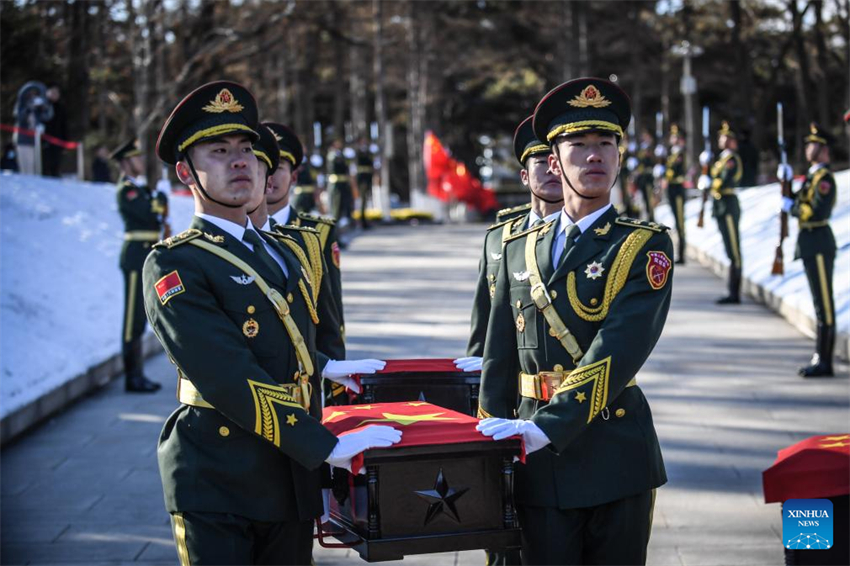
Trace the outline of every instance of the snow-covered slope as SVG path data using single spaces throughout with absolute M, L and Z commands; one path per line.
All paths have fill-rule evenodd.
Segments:
M 742 190 L 739 195 L 742 210 L 741 229 L 743 272 L 748 287 L 803 330 L 808 332 L 813 328 L 814 314 L 811 296 L 801 260 L 793 261 L 794 249 L 798 231 L 797 219 L 789 218 L 789 235 L 783 246 L 785 276 L 772 276 L 771 272 L 779 231 L 780 190 L 778 183 L 768 185 Z M 831 222 L 838 248 L 833 283 L 838 331 L 844 334 L 845 343 L 837 347 L 846 357 L 847 349 L 846 336 L 850 330 L 850 169 L 835 174 L 838 187 L 838 201 L 833 211 Z M 692 199 L 686 203 L 686 228 L 687 242 L 692 251 L 711 263 L 729 266 L 715 219 L 710 216 L 710 202 L 706 205 L 705 227 L 698 229 L 696 225 L 700 207 L 700 199 Z M 657 220 L 669 226 L 675 226 L 669 206 L 664 205 L 657 208 Z
M 114 185 L 41 178 L 27 175 L 5 174 L 0 177 L 0 417 L 4 417 L 120 351 L 123 298 L 123 281 L 118 265 L 124 227 L 118 215 Z M 187 227 L 193 211 L 192 198 L 171 196 L 171 224 L 175 233 Z

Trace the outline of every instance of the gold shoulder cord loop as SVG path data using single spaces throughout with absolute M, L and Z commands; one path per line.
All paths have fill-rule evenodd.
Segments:
M 576 314 L 584 320 L 591 322 L 597 322 L 603 320 L 607 315 L 612 302 L 624 286 L 633 263 L 640 250 L 653 235 L 652 231 L 644 229 L 638 229 L 630 234 L 620 249 L 612 265 L 607 279 L 602 302 L 598 307 L 588 307 L 581 302 L 577 294 L 575 272 L 569 272 L 567 280 L 567 291 L 570 303 Z
M 302 278 L 299 282 L 299 288 L 306 302 L 312 320 L 315 325 L 319 323 L 316 307 L 318 300 L 318 286 L 321 281 L 316 281 L 308 280 L 313 293 L 309 292 Z M 288 239 L 278 240 L 288 247 L 297 257 L 306 273 L 312 273 L 311 279 L 314 279 L 316 275 L 310 262 L 301 247 L 295 241 Z

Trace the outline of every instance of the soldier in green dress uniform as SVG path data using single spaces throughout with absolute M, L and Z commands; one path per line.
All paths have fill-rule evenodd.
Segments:
M 351 221 L 353 210 L 353 198 L 352 185 L 348 162 L 343 151 L 343 142 L 338 139 L 332 143 L 330 151 L 327 157 L 328 177 L 328 185 L 331 207 L 331 214 L 337 222 L 347 219 L 341 225 Z
M 710 169 L 710 178 L 706 175 L 701 177 L 699 183 L 700 190 L 711 190 L 710 194 L 713 198 L 712 215 L 716 220 L 723 239 L 725 249 L 730 262 L 728 284 L 728 295 L 717 300 L 717 304 L 741 304 L 740 292 L 742 273 L 742 257 L 739 226 L 741 212 L 737 191 L 743 171 L 741 160 L 737 152 L 737 143 L 736 134 L 727 121 L 723 121 L 718 134 L 718 143 L 721 153 Z
M 318 174 L 316 170 L 312 165 L 309 158 L 305 157 L 296 170 L 297 175 L 296 184 L 293 190 L 292 206 L 296 211 L 308 214 L 312 213 L 314 209 L 318 209 L 318 203 L 317 198 L 319 193 L 318 186 Z M 306 148 L 302 144 L 302 155 L 306 156 Z
M 677 125 L 673 124 L 670 129 L 669 141 L 670 145 L 670 150 L 666 160 L 664 176 L 662 184 L 666 189 L 667 199 L 672 211 L 675 221 L 678 244 L 678 252 L 675 264 L 684 264 L 686 247 L 685 220 L 684 208 L 686 197 L 686 193 L 684 185 L 686 173 L 685 156 L 685 141 L 684 134 Z
M 620 165 L 618 141 L 631 118 L 629 98 L 619 87 L 604 79 L 584 78 L 567 82 L 548 93 L 537 106 L 533 121 L 535 134 L 551 144 L 550 168 L 561 178 L 565 206 L 557 219 L 510 236 L 505 242 L 486 336 L 480 397 L 480 432 L 497 439 L 519 434 L 526 444 L 526 463 L 517 467 L 515 494 L 523 536 L 523 562 L 527 564 L 644 564 L 650 532 L 655 490 L 667 480 L 649 407 L 635 377 L 652 351 L 663 329 L 671 299 L 672 243 L 666 229 L 658 224 L 619 218 L 609 199 Z
M 162 161 L 174 165 L 178 179 L 192 190 L 197 213 L 189 230 L 155 245 L 143 268 L 143 284 L 147 317 L 178 372 L 178 409 L 167 419 L 159 439 L 158 458 L 165 499 L 181 564 L 308 564 L 311 559 L 313 520 L 323 512 L 318 469 L 323 462 L 345 467 L 353 455 L 370 446 L 389 446 L 401 435 L 385 426 L 377 432 L 337 438 L 320 424 L 321 408 L 316 370 L 315 315 L 321 314 L 303 261 L 288 248 L 254 230 L 248 220 L 246 208 L 256 190 L 257 160 L 251 144 L 258 138 L 257 108 L 253 96 L 239 84 L 219 80 L 196 89 L 178 104 L 161 130 L 156 151 Z
M 135 137 L 114 150 L 110 157 L 119 164 L 122 174 L 118 182 L 117 200 L 119 212 L 125 225 L 124 239 L 120 259 L 120 266 L 124 279 L 124 315 L 122 329 L 122 354 L 125 376 L 125 391 L 137 393 L 155 393 L 162 386 L 144 376 L 142 338 L 146 324 L 143 295 L 140 278 L 144 262 L 153 244 L 160 240 L 166 225 L 168 199 L 164 193 L 150 190 L 143 180 L 146 162 Z
M 634 172 L 634 178 L 636 187 L 642 196 L 647 216 L 650 221 L 654 221 L 654 213 L 653 170 L 655 159 L 653 149 L 654 141 L 652 135 L 647 131 L 643 131 L 641 135 L 641 140 L 637 152 L 637 166 Z
M 356 155 L 356 179 L 360 202 L 360 219 L 361 227 L 365 230 L 370 228 L 368 221 L 366 217 L 367 203 L 371 195 L 374 171 L 374 162 L 373 157 L 369 150 L 369 145 L 366 138 L 360 138 Z
M 553 220 L 563 206 L 563 196 L 560 179 L 550 171 L 548 161 L 550 153 L 549 145 L 536 139 L 532 126 L 531 115 L 519 125 L 515 132 L 513 140 L 514 153 L 521 167 L 520 176 L 522 184 L 530 190 L 531 202 L 526 213 L 503 220 L 488 228 L 485 238 L 471 316 L 471 330 L 466 357 L 455 360 L 456 366 L 467 371 L 477 371 L 481 369 L 487 325 L 490 313 L 490 304 L 495 292 L 495 282 L 502 256 L 502 243 L 511 235 L 528 228 L 538 222 Z
M 833 137 L 816 123 L 812 123 L 808 135 L 804 137 L 806 159 L 811 164 L 801 189 L 791 198 L 783 198 L 783 210 L 798 218 L 799 230 L 794 259 L 802 259 L 813 301 L 817 322 L 816 351 L 812 358 L 810 365 L 800 368 L 798 372 L 801 377 L 821 377 L 834 375 L 832 361 L 836 333 L 835 310 L 833 291 L 833 277 L 836 252 L 836 241 L 829 222 L 832 210 L 837 200 L 837 185 L 830 168 L 830 146 L 834 144 Z M 780 165 L 779 177 L 791 179 L 790 167 Z

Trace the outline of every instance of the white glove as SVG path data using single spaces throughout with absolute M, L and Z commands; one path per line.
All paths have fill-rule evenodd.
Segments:
M 666 167 L 664 165 L 660 164 L 656 164 L 653 168 L 653 176 L 655 179 L 659 179 L 663 177 L 666 171 Z
M 320 523 L 322 524 L 326 523 L 329 519 L 330 497 L 331 490 L 326 488 L 322 488 L 323 508 L 323 512 L 320 518 Z
M 470 372 L 481 371 L 482 367 L 483 357 L 464 357 L 456 359 L 453 362 L 459 370 L 466 372 Z
M 776 177 L 781 181 L 785 181 L 793 179 L 793 170 L 788 164 L 784 164 L 780 163 L 777 168 Z
M 402 436 L 402 432 L 389 426 L 371 425 L 363 429 L 338 436 L 338 442 L 326 460 L 331 466 L 351 470 L 351 460 L 357 455 L 371 448 L 381 448 L 388 447 L 399 442 Z
M 333 360 L 329 360 L 322 372 L 322 377 L 343 385 L 355 393 L 360 393 L 360 388 L 355 379 L 349 377 L 353 374 L 373 374 L 377 371 L 385 368 L 386 362 L 374 359 L 364 359 L 362 360 L 345 360 L 339 361 Z
M 700 191 L 704 191 L 710 188 L 712 183 L 711 178 L 707 175 L 701 175 L 698 180 L 697 187 Z
M 712 158 L 712 153 L 708 150 L 701 152 L 699 156 L 699 161 L 702 167 L 707 167 L 711 164 Z
M 161 193 L 165 194 L 169 194 L 171 190 L 171 184 L 169 180 L 164 177 L 157 182 L 156 186 L 156 190 Z
M 781 210 L 786 213 L 790 213 L 791 210 L 794 204 L 794 199 L 787 197 L 783 197 L 782 202 Z
M 476 428 L 480 432 L 486 436 L 491 437 L 495 440 L 501 440 L 512 436 L 521 435 L 525 443 L 526 454 L 530 454 L 539 450 L 550 444 L 550 440 L 542 430 L 533 422 L 529 420 L 515 419 L 487 418 L 480 421 Z

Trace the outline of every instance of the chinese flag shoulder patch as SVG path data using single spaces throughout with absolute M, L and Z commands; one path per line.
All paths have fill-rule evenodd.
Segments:
M 831 184 L 827 181 L 821 181 L 818 188 L 819 192 L 823 195 L 828 195 L 831 189 Z
M 340 262 L 341 264 L 340 257 L 341 253 L 340 252 L 340 248 L 337 242 L 335 240 L 331 246 L 332 254 L 332 258 L 334 265 L 338 268 L 340 268 Z
M 664 287 L 668 279 L 669 272 L 672 266 L 672 263 L 668 256 L 663 251 L 651 251 L 647 253 L 648 260 L 646 267 L 646 272 L 649 284 L 653 289 L 658 290 Z
M 185 288 L 180 277 L 178 272 L 175 270 L 166 275 L 157 281 L 155 285 L 155 288 L 162 305 L 165 305 L 171 298 L 184 292 Z

